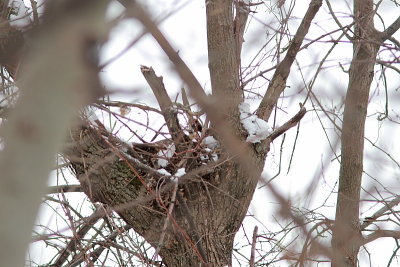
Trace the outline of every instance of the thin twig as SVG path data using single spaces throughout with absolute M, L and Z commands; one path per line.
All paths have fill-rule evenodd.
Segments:
M 255 267 L 255 252 L 256 248 L 257 236 L 258 226 L 255 226 L 253 232 L 252 241 L 251 250 L 251 254 L 250 258 L 249 267 Z

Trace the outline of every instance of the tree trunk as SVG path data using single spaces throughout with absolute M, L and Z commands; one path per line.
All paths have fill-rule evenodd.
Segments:
M 363 169 L 364 131 L 365 121 L 367 112 L 369 93 L 370 88 L 374 74 L 374 67 L 378 50 L 380 46 L 379 33 L 374 29 L 373 19 L 374 13 L 372 0 L 354 0 L 355 24 L 355 33 L 353 41 L 353 59 L 350 68 L 349 79 L 349 83 L 346 96 L 341 139 L 341 163 L 335 225 L 333 232 L 332 246 L 333 246 L 333 257 L 332 266 L 339 267 L 357 267 L 357 256 L 360 247 L 361 231 L 359 227 L 359 207 L 361 184 Z

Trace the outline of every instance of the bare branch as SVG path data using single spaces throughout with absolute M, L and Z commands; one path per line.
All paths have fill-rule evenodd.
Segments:
M 133 227 L 129 225 L 126 225 L 114 231 L 108 236 L 104 238 L 106 241 L 99 244 L 105 243 L 102 245 L 95 249 L 90 253 L 90 259 L 94 264 L 100 256 L 102 252 L 106 249 L 106 247 L 112 246 L 115 244 L 111 241 L 114 241 L 117 237 L 121 235 L 121 232 L 130 230 Z M 77 255 L 71 260 L 70 267 L 74 267 L 79 265 L 83 262 L 84 262 L 85 258 L 83 253 L 81 253 Z M 134 255 L 140 259 L 144 257 L 144 256 L 139 253 L 130 250 L 129 253 Z M 152 261 L 148 260 L 149 264 Z M 93 247 L 95 246 L 97 242 L 93 245 Z M 125 251 L 128 248 L 124 248 Z
M 271 142 L 285 132 L 299 123 L 299 122 L 304 116 L 306 112 L 306 109 L 303 107 L 302 106 L 300 110 L 297 114 L 284 124 L 278 128 L 270 135 L 267 137 L 268 142 Z
M 252 244 L 251 249 L 251 253 L 249 265 L 251 267 L 255 267 L 255 251 L 256 247 L 257 235 L 258 228 L 259 227 L 255 226 L 253 231 Z
M 364 221 L 359 228 L 364 229 L 373 223 L 377 219 L 382 216 L 388 211 L 400 203 L 400 196 L 398 196 L 389 202 L 385 203 L 384 202 L 384 207 L 381 208 L 371 216 L 368 217 L 364 219 Z
M 267 91 L 261 102 L 257 111 L 257 116 L 265 120 L 268 120 L 274 106 L 275 106 L 278 99 L 280 95 L 284 90 L 286 85 L 286 81 L 289 75 L 292 64 L 310 27 L 312 21 L 322 4 L 322 0 L 312 0 L 306 13 L 294 37 L 289 46 L 286 56 L 278 66 L 270 83 L 269 84 Z
M 160 107 L 173 141 L 177 150 L 181 152 L 184 135 L 185 136 L 179 124 L 177 113 L 170 98 L 169 97 L 164 85 L 162 76 L 158 77 L 155 73 L 153 69 L 145 66 L 141 66 L 141 71 L 146 80 L 150 86 L 157 101 Z
M 140 104 L 135 103 L 131 103 L 116 101 L 106 101 L 98 100 L 95 102 L 105 106 L 114 107 L 121 107 L 119 108 L 131 107 L 140 109 L 148 111 L 151 111 L 161 114 L 163 113 L 159 110 L 155 108 Z
M 388 230 L 375 230 L 375 231 L 360 241 L 359 245 L 362 246 L 374 241 L 377 239 L 384 237 L 391 237 L 396 239 L 400 239 L 400 231 Z
M 94 225 L 95 223 L 105 215 L 104 213 L 104 209 L 101 205 L 92 215 L 86 218 L 84 225 L 80 227 L 76 234 L 71 240 L 68 244 L 59 254 L 54 264 L 50 265 L 56 267 L 63 265 L 70 255 L 70 254 L 74 252 L 78 244 L 81 240 Z
M 198 101 L 200 105 L 207 104 L 208 98 L 203 89 L 201 85 L 196 78 L 184 61 L 180 57 L 162 33 L 158 28 L 156 24 L 150 19 L 147 13 L 138 3 L 125 0 L 119 0 L 119 2 L 125 6 L 130 14 L 141 22 L 147 29 L 152 35 L 166 54 L 173 64 L 177 67 L 177 71 L 180 76 L 191 88 L 191 93 L 196 100 Z
M 394 34 L 400 27 L 400 15 L 387 29 L 382 32 L 381 42 L 386 40 Z
M 75 184 L 77 185 L 65 185 L 55 186 L 51 186 L 47 188 L 47 194 L 55 194 L 73 192 L 83 192 L 82 188 L 80 184 Z
M 237 64 L 238 68 L 242 67 L 241 66 L 241 55 L 242 45 L 244 41 L 243 37 L 246 24 L 250 10 L 246 3 L 242 2 L 235 2 L 236 10 L 236 15 L 234 21 L 234 28 L 235 48 Z
M 348 34 L 346 29 L 350 29 L 349 28 L 348 26 L 344 27 L 340 22 L 332 8 L 329 0 L 326 0 L 327 5 L 331 15 L 336 23 L 343 32 L 343 34 L 349 39 L 347 40 L 352 40 L 353 38 Z

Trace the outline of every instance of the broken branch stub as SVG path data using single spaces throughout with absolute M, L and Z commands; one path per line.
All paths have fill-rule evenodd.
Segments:
M 185 135 L 180 126 L 178 121 L 177 112 L 173 105 L 172 101 L 169 97 L 164 85 L 162 76 L 157 76 L 154 71 L 151 67 L 141 66 L 141 71 L 147 82 L 151 88 L 154 95 L 159 105 L 174 143 L 177 151 L 182 151 L 182 144 L 184 140 Z

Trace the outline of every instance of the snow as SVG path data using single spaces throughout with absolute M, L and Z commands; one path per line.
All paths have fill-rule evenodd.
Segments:
M 211 149 L 214 149 L 218 147 L 219 146 L 219 142 L 212 136 L 208 136 L 204 138 L 202 142 L 203 145 Z
M 181 168 L 179 169 L 178 169 L 174 176 L 179 177 L 180 177 L 186 174 L 185 168 Z
M 171 179 L 172 182 L 177 183 L 179 182 L 179 177 L 180 177 L 186 174 L 185 168 L 182 168 L 178 169 Z
M 168 164 L 168 160 L 166 160 L 170 158 L 174 155 L 175 151 L 176 150 L 174 145 L 172 144 L 170 145 L 169 145 L 167 149 L 159 151 L 157 155 L 163 158 L 159 158 L 158 161 L 158 165 L 161 167 L 166 167 Z
M 250 112 L 250 105 L 247 103 L 241 103 L 240 105 L 239 103 L 240 119 L 242 124 L 245 129 L 248 133 L 248 136 L 246 140 L 247 142 L 256 143 L 260 142 L 268 137 L 268 136 L 272 131 L 268 123 Z
M 31 20 L 29 15 L 28 13 L 28 9 L 25 5 L 23 0 L 14 0 L 9 2 L 9 8 L 11 9 L 10 20 L 10 25 L 13 27 L 19 28 L 23 28 L 31 24 Z
M 162 175 L 167 176 L 171 176 L 171 174 L 166 170 L 162 168 L 160 169 L 159 169 L 156 171 Z

